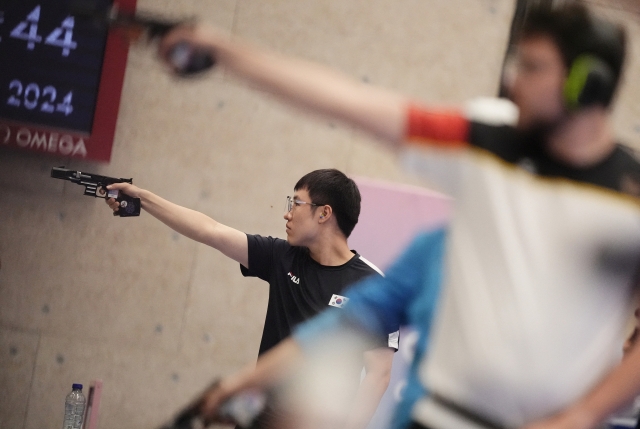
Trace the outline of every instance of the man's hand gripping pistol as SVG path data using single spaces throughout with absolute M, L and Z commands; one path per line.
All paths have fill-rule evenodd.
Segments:
M 67 169 L 63 167 L 54 167 L 51 171 L 51 177 L 68 181 L 85 186 L 84 195 L 107 199 L 114 197 L 121 207 L 118 211 L 113 213 L 116 216 L 124 217 L 139 216 L 141 207 L 140 199 L 131 197 L 117 190 L 107 190 L 107 186 L 114 183 L 132 183 L 132 179 L 116 178 Z
M 131 42 L 143 40 L 150 42 L 161 39 L 174 29 L 181 26 L 187 26 L 195 24 L 195 18 L 176 20 L 171 20 L 161 17 L 143 13 L 136 13 L 131 11 L 121 10 L 115 5 L 107 9 L 97 9 L 91 0 L 76 0 L 71 2 L 70 10 L 76 17 L 92 21 L 96 26 L 117 29 Z M 211 52 L 194 46 L 186 42 L 179 42 L 168 52 L 167 59 L 177 76 L 186 77 L 197 75 L 212 68 L 217 63 Z

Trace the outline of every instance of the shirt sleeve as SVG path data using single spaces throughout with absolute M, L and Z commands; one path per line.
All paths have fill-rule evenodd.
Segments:
M 517 123 L 519 114 L 517 106 L 512 102 L 504 98 L 486 97 L 480 97 L 468 101 L 460 110 L 438 110 L 430 109 L 417 103 L 408 103 L 407 112 L 406 138 L 407 142 L 426 143 L 431 146 L 450 147 L 463 147 L 471 145 L 491 150 L 495 140 L 505 140 L 502 134 L 511 132 Z M 485 131 L 492 128 L 496 131 Z
M 488 152 L 506 161 L 513 163 L 520 158 L 523 141 L 513 125 L 517 118 L 517 110 L 509 100 L 493 99 L 473 99 L 458 111 L 438 111 L 416 104 L 408 104 L 407 109 L 406 144 L 401 153 L 401 162 L 406 170 L 421 177 L 438 190 L 455 198 L 459 198 L 467 164 L 478 151 L 465 149 L 479 149 L 484 153 Z
M 326 311 L 297 327 L 293 334 L 295 339 L 303 349 L 308 349 L 321 337 L 353 328 L 359 332 L 363 331 L 374 338 L 396 330 L 398 326 L 405 326 L 413 323 L 417 320 L 430 323 L 431 318 L 440 288 L 444 251 L 445 233 L 443 229 L 418 235 L 386 272 L 386 277 L 372 276 L 349 288 L 345 293 L 349 300 L 348 304 L 339 312 Z
M 287 241 L 269 236 L 265 237 L 258 235 L 247 234 L 248 250 L 248 257 L 249 269 L 240 264 L 241 272 L 244 277 L 257 277 L 268 282 L 272 275 L 274 267 L 275 261 L 280 260 L 281 255 L 285 253 L 290 247 Z

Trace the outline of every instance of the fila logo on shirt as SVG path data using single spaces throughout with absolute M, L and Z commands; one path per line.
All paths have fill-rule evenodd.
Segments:
M 288 275 L 293 283 L 298 284 L 299 284 L 300 280 L 299 278 L 295 276 L 290 272 L 288 272 Z
M 338 308 L 342 308 L 348 301 L 350 299 L 339 295 L 333 294 L 331 299 L 329 303 L 329 306 L 333 306 Z

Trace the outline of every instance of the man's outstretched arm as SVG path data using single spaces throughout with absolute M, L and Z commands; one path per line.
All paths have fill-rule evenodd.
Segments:
M 164 199 L 148 191 L 126 183 L 119 183 L 108 186 L 108 189 L 116 189 L 130 196 L 140 198 L 142 208 L 150 214 L 177 232 L 189 238 L 215 248 L 228 257 L 248 268 L 248 244 L 246 234 L 218 222 L 202 213 L 180 206 Z M 114 199 L 108 199 L 107 203 L 114 211 L 118 206 Z
M 205 394 L 200 407 L 201 415 L 208 421 L 215 422 L 221 405 L 233 396 L 250 389 L 267 389 L 279 383 L 297 369 L 305 358 L 304 352 L 295 339 L 290 337 L 279 344 L 261 356 L 256 365 L 248 365 L 238 372 L 221 380 L 221 382 Z M 365 368 L 367 372 L 361 384 L 344 426 L 345 429 L 361 429 L 366 427 L 376 410 L 379 402 L 386 389 L 389 382 L 391 364 L 394 352 L 391 348 L 386 347 L 369 350 L 365 352 Z
M 407 102 L 403 96 L 358 81 L 326 67 L 306 61 L 289 58 L 225 37 L 212 28 L 200 25 L 194 27 L 186 26 L 178 28 L 167 35 L 162 41 L 160 49 L 160 56 L 166 60 L 169 51 L 179 43 L 186 43 L 200 50 L 208 50 L 215 59 L 217 64 L 259 89 L 273 94 L 288 103 L 316 113 L 340 120 L 357 127 L 393 145 L 401 141 L 404 137 L 406 109 Z

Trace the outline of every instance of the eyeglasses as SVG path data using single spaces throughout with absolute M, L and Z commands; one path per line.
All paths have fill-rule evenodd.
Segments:
M 288 213 L 293 209 L 294 205 L 299 206 L 303 204 L 307 204 L 311 206 L 321 206 L 318 204 L 312 203 L 294 199 L 293 197 L 287 196 L 285 210 L 286 213 Z

